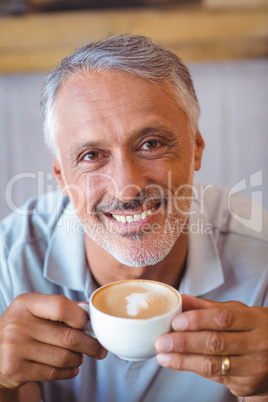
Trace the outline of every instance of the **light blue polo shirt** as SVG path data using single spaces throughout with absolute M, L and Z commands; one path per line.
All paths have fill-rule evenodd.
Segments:
M 259 224 L 255 227 L 248 214 L 253 209 L 248 201 L 241 197 L 233 197 L 231 205 L 228 206 L 228 192 L 223 189 L 210 188 L 202 198 L 202 188 L 198 186 L 192 205 L 189 232 L 189 245 L 186 271 L 179 288 L 180 292 L 217 301 L 238 300 L 249 305 L 268 306 L 268 216 L 266 212 L 253 215 L 262 218 L 262 231 Z M 95 288 L 85 256 L 84 235 L 80 224 L 68 199 L 57 193 L 50 193 L 38 199 L 31 199 L 19 210 L 5 219 L 0 225 L 0 315 L 18 294 L 29 292 L 38 292 L 48 294 L 62 294 L 75 301 L 86 301 Z M 75 379 L 42 383 L 43 402 L 127 402 L 178 402 L 229 402 L 238 400 L 225 387 L 193 373 L 178 371 L 160 367 L 155 357 L 143 362 L 126 362 L 109 353 L 106 359 L 99 361 L 85 356 L 79 375 Z

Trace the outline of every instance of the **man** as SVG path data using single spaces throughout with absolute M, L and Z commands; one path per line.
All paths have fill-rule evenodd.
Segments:
M 19 400 L 20 396 L 30 401 L 122 401 L 235 401 L 239 397 L 255 401 L 267 400 L 268 384 L 267 227 L 261 233 L 238 222 L 226 206 L 228 193 L 213 188 L 193 187 L 194 171 L 200 169 L 204 142 L 198 128 L 199 107 L 188 70 L 175 55 L 144 37 L 127 35 L 113 37 L 83 47 L 67 58 L 47 76 L 42 96 L 42 111 L 46 142 L 53 154 L 53 170 L 64 195 L 50 194 L 38 200 L 30 200 L 21 214 L 17 213 L 4 220 L 1 227 L 0 316 L 0 401 Z M 170 284 L 183 293 L 183 313 L 173 320 L 173 332 L 160 337 L 155 344 L 157 356 L 144 362 L 126 362 L 109 353 L 94 339 L 84 332 L 88 318 L 77 302 L 86 301 L 94 289 L 110 282 L 132 278 L 146 278 Z M 244 219 L 249 205 L 244 199 L 228 197 L 233 210 Z M 263 211 L 263 223 L 268 217 Z

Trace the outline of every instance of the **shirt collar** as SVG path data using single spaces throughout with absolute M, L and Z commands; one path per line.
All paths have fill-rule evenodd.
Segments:
M 50 237 L 44 265 L 44 277 L 56 284 L 61 286 L 65 286 L 70 289 L 78 291 L 85 291 L 89 285 L 90 279 L 90 275 L 85 256 L 84 233 L 80 222 L 71 203 L 69 202 L 60 217 Z
M 179 289 L 180 293 L 184 293 L 196 296 L 201 296 L 215 289 L 224 283 L 224 277 L 223 270 L 219 256 L 216 242 L 215 233 L 213 233 L 213 227 L 210 222 L 206 221 L 205 214 L 201 214 L 199 206 L 197 202 L 193 201 L 189 226 L 189 233 L 188 250 L 186 270 Z

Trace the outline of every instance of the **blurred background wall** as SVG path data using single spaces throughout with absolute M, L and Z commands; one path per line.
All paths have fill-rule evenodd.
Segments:
M 0 219 L 8 214 L 11 210 L 20 205 L 29 197 L 57 188 L 51 172 L 51 157 L 43 144 L 39 104 L 41 86 L 47 71 L 77 47 L 92 40 L 101 39 L 115 33 L 134 33 L 147 35 L 176 52 L 188 66 L 191 72 L 201 107 L 200 129 L 206 142 L 202 170 L 196 174 L 196 181 L 214 185 L 232 187 L 240 182 L 243 193 L 250 197 L 252 191 L 261 190 L 263 205 L 268 209 L 268 135 L 267 131 L 268 123 L 268 0 L 207 0 L 201 1 L 158 0 L 122 1 L 58 0 L 6 1 L 0 0 L 0 210 Z M 260 171 L 258 187 L 251 188 L 250 176 Z

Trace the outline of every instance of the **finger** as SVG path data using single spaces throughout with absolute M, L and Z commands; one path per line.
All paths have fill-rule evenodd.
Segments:
M 31 345 L 31 347 L 27 348 L 27 360 L 43 364 L 50 366 L 61 368 L 74 368 L 79 367 L 82 363 L 83 359 L 83 355 L 80 353 L 70 351 L 70 350 L 45 344 L 43 344 L 36 342 Z
M 49 381 L 69 379 L 76 377 L 79 373 L 79 368 L 58 368 L 51 366 L 37 363 L 29 361 L 24 361 L 20 364 L 16 364 L 16 366 L 10 364 L 3 367 L 1 367 L 1 373 L 6 380 L 2 382 L 2 386 L 10 389 L 19 387 L 23 384 L 31 382 L 36 382 Z
M 256 352 L 258 348 L 254 342 L 253 344 L 249 336 L 250 332 L 242 332 L 236 333 L 230 332 L 208 331 L 200 331 L 196 332 L 175 332 L 159 337 L 156 342 L 155 345 L 157 351 L 163 353 L 172 352 L 198 354 L 215 355 L 245 355 L 245 350 L 248 355 Z
M 88 316 L 86 312 L 78 306 L 76 302 L 74 302 L 66 297 L 61 295 L 50 295 L 40 294 L 34 293 L 36 294 L 27 294 L 23 295 L 23 299 L 29 312 L 34 316 L 48 320 L 63 322 L 74 328 L 83 329 L 86 324 L 88 320 Z
M 217 302 L 207 299 L 201 299 L 190 295 L 184 294 L 183 293 L 182 298 L 183 311 L 203 309 L 207 309 L 209 308 L 225 306 L 226 307 L 247 307 L 246 305 L 240 302 L 236 301 Z
M 231 368 L 228 376 L 221 376 L 221 357 L 214 358 L 191 355 L 169 354 L 160 354 L 156 356 L 159 364 L 165 367 L 177 370 L 194 372 L 204 377 L 222 384 L 226 386 L 235 395 L 240 395 L 245 396 L 253 394 L 259 387 L 259 379 L 266 378 L 263 374 L 257 375 L 251 360 L 250 358 L 246 363 L 245 359 L 240 359 L 232 356 L 230 359 Z M 233 374 L 236 372 L 238 373 L 237 375 Z
M 69 379 L 76 377 L 79 373 L 79 367 L 73 368 L 59 368 L 43 364 L 36 363 L 32 362 L 25 362 L 24 368 L 25 374 L 21 374 L 26 377 L 21 380 L 27 382 L 32 382 L 51 381 Z
M 36 340 L 43 344 L 47 344 L 59 347 L 70 350 L 76 352 L 87 354 L 87 355 L 97 359 L 102 359 L 107 356 L 107 351 L 102 346 L 96 339 L 86 334 L 81 330 L 75 329 L 61 323 L 57 323 L 50 321 L 39 319 L 37 325 L 33 328 L 32 337 Z M 83 309 L 77 307 L 81 310 Z
M 209 309 L 191 310 L 187 311 L 176 316 L 172 322 L 172 326 L 175 331 L 196 331 L 201 330 L 232 331 L 245 331 L 254 329 L 256 320 L 254 314 L 249 310 L 252 308 L 229 308 L 224 305 L 220 304 L 220 307 L 214 307 Z
M 17 298 L 16 302 L 17 306 L 16 311 L 16 318 L 12 326 L 12 333 L 9 337 L 11 338 L 9 342 L 14 343 L 14 334 L 17 337 L 15 345 L 29 343 L 29 347 L 31 347 L 31 341 L 38 341 L 41 343 L 60 347 L 71 350 L 75 352 L 84 353 L 96 359 L 102 359 L 107 356 L 107 351 L 103 348 L 97 340 L 87 335 L 81 330 L 73 328 L 60 322 L 45 319 L 29 314 L 26 320 L 21 319 L 20 309 L 25 310 L 21 305 L 26 302 L 24 298 Z M 70 301 L 72 306 L 73 304 L 78 312 L 86 316 L 86 323 L 88 320 L 88 314 L 80 308 L 77 304 Z M 42 300 L 42 295 L 31 294 L 31 300 L 33 304 L 36 299 Z M 27 354 L 23 356 L 27 359 Z M 23 347 L 22 352 L 26 350 Z M 21 348 L 19 352 L 21 354 Z
M 181 371 L 189 371 L 194 372 L 208 378 L 217 378 L 222 377 L 222 356 L 212 356 L 174 353 L 161 354 L 161 353 L 157 355 L 157 362 L 162 366 Z M 252 356 L 228 356 L 230 360 L 230 368 L 228 377 L 236 376 L 242 377 L 255 376 L 263 373 L 263 368 L 259 365 L 252 365 Z

